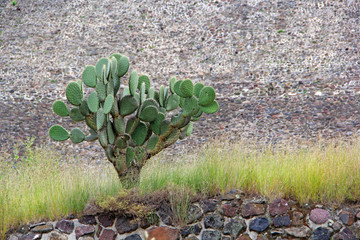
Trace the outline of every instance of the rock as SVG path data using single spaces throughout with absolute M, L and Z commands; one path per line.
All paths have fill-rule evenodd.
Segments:
M 290 225 L 291 221 L 289 215 L 285 215 L 283 216 L 278 216 L 273 219 L 273 223 L 275 227 L 291 226 Z
M 137 234 L 133 234 L 129 236 L 124 239 L 125 240 L 142 240 L 142 238 Z
M 49 236 L 49 240 L 68 240 L 68 236 L 67 236 L 64 234 L 57 231 L 53 231 Z
M 206 230 L 202 232 L 201 240 L 220 240 L 221 238 L 221 233 L 219 231 L 215 230 Z
M 318 208 L 311 210 L 310 215 L 310 220 L 316 224 L 322 224 L 326 222 L 330 217 L 330 213 L 326 210 Z
M 161 221 L 167 225 L 172 226 L 173 224 L 172 219 L 170 215 L 164 211 L 160 210 L 158 213 L 159 217 L 160 217 Z
M 150 239 L 154 238 L 157 240 L 177 240 L 179 237 L 179 230 L 167 227 L 161 226 L 163 227 L 158 227 L 150 229 L 148 232 L 149 236 L 148 239 Z
M 200 218 L 201 220 L 202 214 L 202 210 L 199 206 L 195 205 L 192 205 L 189 210 L 188 212 L 187 219 L 187 223 L 190 224 L 195 222 L 199 220 Z
M 330 240 L 331 235 L 331 231 L 329 229 L 321 227 L 318 228 L 314 231 L 313 232 L 310 237 L 311 240 Z
M 332 239 L 337 240 L 356 240 L 358 239 L 354 234 L 349 228 L 344 228 L 343 230 L 338 233 L 334 235 Z
M 269 211 L 271 216 L 280 215 L 287 213 L 287 212 L 290 208 L 287 201 L 283 199 L 278 199 L 274 201 L 269 205 Z
M 287 234 L 295 237 L 304 238 L 308 235 L 311 230 L 309 230 L 311 229 L 305 226 L 301 226 L 299 227 L 293 227 L 285 229 L 285 231 Z
M 71 234 L 74 229 L 74 223 L 72 221 L 68 220 L 61 219 L 63 220 L 58 221 L 55 226 L 55 228 L 56 228 L 62 232 L 67 234 Z
M 109 227 L 113 225 L 115 220 L 116 219 L 112 216 L 108 214 L 102 214 L 104 215 L 99 215 L 98 218 L 99 223 L 104 227 Z
M 124 217 L 120 217 L 116 220 L 115 225 L 115 227 L 119 234 L 122 234 L 134 231 L 138 228 L 138 224 L 134 221 L 133 221 L 128 218 Z
M 268 240 L 268 238 L 266 236 L 262 235 L 258 235 L 256 239 L 257 240 Z
M 203 220 L 205 228 L 208 228 L 219 229 L 219 230 L 223 228 L 224 224 L 224 218 L 220 215 L 213 214 L 211 215 L 206 215 Z
M 354 222 L 354 215 L 351 213 L 347 211 L 341 211 L 340 215 L 339 213 L 339 218 L 343 224 L 344 224 L 348 226 L 352 225 Z
M 160 219 L 158 215 L 154 213 L 149 214 L 146 218 L 141 219 L 140 223 L 140 227 L 144 229 L 146 229 L 151 226 L 154 225 L 152 226 L 156 225 L 154 226 L 159 226 L 160 222 Z
M 237 240 L 251 240 L 250 236 L 246 234 L 241 235 L 238 239 L 237 237 Z
M 252 231 L 261 232 L 268 228 L 269 224 L 269 220 L 263 217 L 258 217 L 256 218 L 250 222 L 249 229 Z
M 359 219 L 360 219 L 360 211 L 356 214 L 356 218 Z
M 185 237 L 191 234 L 199 235 L 202 229 L 202 227 L 200 223 L 190 226 L 186 226 L 184 227 L 180 230 L 180 234 L 184 237 Z
M 25 235 L 19 238 L 19 240 L 34 240 L 41 239 L 42 235 L 37 233 L 32 233 Z
M 225 236 L 220 239 L 222 240 L 231 240 L 231 237 Z
M 247 203 L 249 204 L 244 204 L 242 207 L 241 215 L 246 218 L 248 217 L 260 215 L 265 214 L 265 206 L 263 204 Z
M 232 219 L 224 226 L 223 233 L 226 235 L 230 235 L 233 237 L 238 237 L 240 233 L 246 230 L 246 225 L 245 221 L 242 220 Z
M 114 240 L 116 238 L 116 234 L 113 230 L 109 229 L 104 229 L 101 235 L 100 236 L 99 240 Z
M 77 240 L 94 240 L 94 237 L 90 236 L 84 236 L 82 237 L 81 237 Z
M 244 195 L 243 191 L 234 189 L 230 190 L 229 192 L 222 196 L 222 200 L 231 200 L 238 199 L 243 195 Z
M 85 225 L 87 226 L 80 226 L 76 227 L 75 232 L 76 238 L 77 238 L 87 235 L 93 234 L 95 231 L 95 230 L 94 226 L 90 225 Z
M 233 217 L 237 214 L 238 208 L 236 207 L 234 207 L 229 204 L 223 204 L 225 205 L 221 205 L 219 211 L 222 215 L 229 217 Z
M 52 224 L 43 224 L 45 225 L 40 225 L 35 227 L 31 229 L 32 232 L 37 233 L 46 233 L 51 232 L 54 228 Z
M 79 219 L 79 221 L 80 223 L 89 225 L 93 225 L 97 224 L 96 220 L 94 215 L 85 215 L 83 216 Z
M 297 226 L 303 225 L 304 222 L 303 219 L 304 216 L 303 213 L 295 211 L 293 212 L 292 225 Z
M 328 225 L 335 231 L 336 232 L 337 232 L 342 228 L 342 224 L 338 222 L 334 222 L 334 223 Z
M 208 199 L 210 200 L 204 200 L 201 204 L 201 208 L 202 208 L 204 213 L 213 212 L 216 210 L 217 205 L 217 201 L 213 199 Z
M 183 240 L 200 240 L 195 236 L 189 236 L 191 237 L 187 237 Z

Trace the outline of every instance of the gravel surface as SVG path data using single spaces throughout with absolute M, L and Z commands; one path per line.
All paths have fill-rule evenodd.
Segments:
M 172 75 L 179 79 L 188 78 L 213 86 L 218 93 L 217 98 L 221 108 L 217 114 L 206 116 L 195 125 L 195 130 L 191 138 L 179 142 L 169 150 L 169 154 L 176 156 L 189 149 L 196 148 L 204 142 L 219 136 L 225 136 L 231 139 L 255 140 L 261 143 L 279 143 L 308 139 L 355 136 L 360 130 L 359 102 L 360 98 L 360 4 L 358 0 L 338 1 L 248 0 L 154 1 L 135 1 L 51 0 L 18 0 L 14 7 L 9 0 L 0 0 L 0 151 L 9 154 L 14 143 L 29 136 L 36 136 L 36 143 L 55 145 L 65 153 L 75 153 L 89 159 L 102 160 L 104 156 L 98 144 L 82 143 L 78 145 L 55 143 L 49 140 L 48 129 L 52 124 L 58 123 L 68 126 L 79 126 L 69 120 L 57 118 L 51 111 L 52 102 L 56 99 L 64 98 L 64 90 L 67 83 L 80 78 L 85 65 L 96 63 L 97 59 L 115 52 L 123 53 L 131 59 L 131 69 L 150 76 L 156 88 L 167 83 Z

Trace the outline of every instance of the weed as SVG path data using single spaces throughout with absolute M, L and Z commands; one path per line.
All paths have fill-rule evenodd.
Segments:
M 16 0 L 12 0 L 12 5 L 15 6 L 17 5 L 17 1 Z

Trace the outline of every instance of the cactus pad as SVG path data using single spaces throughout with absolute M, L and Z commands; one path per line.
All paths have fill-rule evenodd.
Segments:
M 64 141 L 68 139 L 70 135 L 69 134 L 62 126 L 58 125 L 53 125 L 49 130 L 49 135 L 53 140 L 58 141 Z
M 84 99 L 79 107 L 80 113 L 85 116 L 88 116 L 90 114 L 87 102 L 88 101 Z
M 201 90 L 204 86 L 204 84 L 198 82 L 198 83 L 195 84 L 194 89 L 194 95 L 199 98 L 199 95 Z
M 127 142 L 124 138 L 120 137 L 116 139 L 115 142 L 116 147 L 120 148 L 121 149 L 125 149 L 127 146 Z
M 103 128 L 106 118 L 106 114 L 105 116 L 103 108 L 99 108 L 96 114 L 96 126 L 97 130 L 99 130 Z
M 152 122 L 153 121 L 157 118 L 158 112 L 157 108 L 154 106 L 151 105 L 146 107 L 141 111 L 141 113 L 139 117 L 142 121 L 148 122 Z
M 174 87 L 175 84 L 177 80 L 176 81 L 176 77 L 172 77 L 170 80 L 170 90 L 172 94 L 175 94 Z
M 113 129 L 112 124 L 109 120 L 107 124 L 107 129 L 108 141 L 110 144 L 114 144 L 115 138 L 116 137 Z
M 165 118 L 165 114 L 164 114 L 161 112 L 159 112 L 156 119 L 154 120 L 156 121 L 151 122 L 150 125 L 151 129 L 155 134 L 160 135 L 160 133 L 161 125 L 163 121 Z
M 106 114 L 110 113 L 111 110 L 114 103 L 114 96 L 111 94 L 107 96 L 104 103 L 104 113 Z
M 126 126 L 125 132 L 128 134 L 132 134 L 135 129 L 139 123 L 139 119 L 135 117 L 132 117 L 127 121 Z
M 85 135 L 79 128 L 75 128 L 73 129 L 72 129 L 70 134 L 70 138 L 73 143 L 80 143 L 85 140 Z
M 131 72 L 129 82 L 129 87 L 130 93 L 133 97 L 135 95 L 137 87 L 138 87 L 138 75 L 136 71 L 135 70 Z
M 135 144 L 135 145 L 140 146 L 144 143 L 148 132 L 148 129 L 145 123 L 141 122 L 140 122 L 135 129 L 131 135 L 132 139 Z
M 138 84 L 138 89 L 140 90 L 141 85 L 144 81 L 145 85 L 145 88 L 147 93 L 150 87 L 150 81 L 149 77 L 145 75 L 140 75 L 138 81 L 139 81 Z
M 159 137 L 157 135 L 153 134 L 149 139 L 147 143 L 147 147 L 146 145 L 147 150 L 151 150 L 150 151 L 154 150 L 159 141 Z
M 180 101 L 180 97 L 178 95 L 174 94 L 173 94 L 169 96 L 166 101 L 165 108 L 166 106 L 166 111 L 171 111 L 175 109 L 179 106 Z
M 66 90 L 66 96 L 68 100 L 72 105 L 79 106 L 81 103 L 83 97 L 83 93 L 78 83 L 76 82 L 71 82 L 67 85 Z
M 192 98 L 186 98 L 184 102 L 183 108 L 184 112 L 183 115 L 187 117 L 188 116 L 192 116 L 198 113 L 199 109 L 199 107 L 197 101 L 195 97 L 190 97 Z
M 217 101 L 213 101 L 210 105 L 204 106 L 200 106 L 201 111 L 202 111 L 209 114 L 215 113 L 217 110 L 218 112 L 219 106 Z
M 105 100 L 106 96 L 106 87 L 104 83 L 100 82 L 98 82 L 96 86 L 96 91 L 98 95 L 99 100 L 102 102 Z
M 191 80 L 187 79 L 185 80 L 180 84 L 179 88 L 184 97 L 192 97 L 194 92 L 194 86 Z
M 63 117 L 68 116 L 69 116 L 69 111 L 66 105 L 63 101 L 55 101 L 52 106 L 53 111 L 58 115 Z
M 183 97 L 184 99 L 185 96 L 180 89 L 180 85 L 182 84 L 183 80 L 179 80 L 175 83 L 174 88 L 174 92 L 181 97 Z
M 92 92 L 88 97 L 88 102 L 87 100 L 88 104 L 89 110 L 94 113 L 96 113 L 99 107 L 99 100 L 98 96 L 96 92 Z
M 130 95 L 127 95 L 122 98 L 120 102 L 120 115 L 125 116 L 126 116 L 134 112 L 138 107 L 138 102 L 135 98 Z
M 207 87 L 202 88 L 199 94 L 199 105 L 204 106 L 210 105 L 215 99 L 215 92 L 213 88 L 209 86 L 205 86 Z
M 77 122 L 82 121 L 85 119 L 85 116 L 81 114 L 80 110 L 78 109 L 80 108 L 72 108 L 69 114 L 69 115 L 72 120 Z
M 89 87 L 94 88 L 96 86 L 97 80 L 96 70 L 94 66 L 88 65 L 90 66 L 86 66 L 86 67 L 82 74 L 82 79 L 85 85 Z
M 103 72 L 103 68 L 105 65 L 105 77 L 107 77 L 110 71 L 110 62 L 108 58 L 101 58 L 101 60 L 100 58 L 96 64 L 96 73 L 98 77 L 102 80 L 104 79 Z
M 119 116 L 119 117 L 114 118 L 114 127 L 117 134 L 123 134 L 125 130 L 124 127 L 125 123 L 123 118 Z

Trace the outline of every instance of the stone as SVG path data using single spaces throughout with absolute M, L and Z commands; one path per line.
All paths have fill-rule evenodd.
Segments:
M 170 215 L 164 211 L 161 211 L 161 209 L 158 213 L 159 217 L 160 217 L 161 221 L 167 225 L 172 226 L 173 224 L 172 219 Z
M 223 240 L 231 240 L 231 237 L 225 236 L 224 236 L 220 239 Z
M 221 240 L 221 235 L 220 231 L 214 230 L 206 230 L 202 232 L 201 240 Z
M 341 211 L 340 215 L 339 213 L 339 218 L 342 223 L 348 226 L 352 225 L 354 222 L 354 215 L 351 213 L 347 211 Z
M 160 219 L 158 215 L 154 213 L 149 214 L 146 218 L 141 219 L 140 223 L 140 227 L 144 229 L 146 229 L 151 226 L 154 225 L 152 226 L 156 225 L 154 226 L 159 226 L 160 222 Z
M 102 214 L 104 215 L 99 215 L 98 218 L 99 223 L 104 227 L 109 227 L 113 225 L 115 220 L 115 217 L 111 215 L 107 214 Z
M 81 237 L 77 240 L 94 240 L 94 237 L 90 236 L 84 236 L 82 237 Z
M 283 216 L 278 216 L 273 219 L 273 225 L 276 227 L 281 227 L 286 226 L 286 227 L 290 226 L 291 221 L 289 215 L 285 215 Z
M 199 235 L 202 229 L 202 227 L 200 223 L 197 223 L 197 224 L 189 226 L 187 226 L 183 227 L 180 231 L 181 236 L 185 237 L 191 234 Z
M 133 234 L 131 235 L 130 235 L 123 240 L 142 240 L 142 238 L 137 234 Z
M 268 238 L 266 236 L 262 235 L 258 235 L 256 239 L 257 240 L 268 240 Z
M 356 218 L 359 219 L 360 219 L 360 211 L 356 214 Z
M 304 222 L 303 219 L 304 216 L 303 213 L 296 211 L 294 211 L 293 214 L 292 221 L 292 225 L 296 226 L 300 226 L 303 225 Z
M 270 232 L 270 234 L 274 236 L 277 235 L 283 235 L 284 234 L 284 230 L 282 229 L 272 229 Z
M 49 236 L 49 240 L 68 240 L 68 236 L 67 236 L 64 234 L 57 231 L 53 231 Z
M 72 221 L 63 219 L 59 221 L 58 221 L 55 226 L 55 228 L 59 230 L 64 233 L 69 234 L 71 234 L 74 229 L 74 223 Z
M 267 229 L 269 225 L 269 220 L 263 217 L 258 217 L 256 218 L 250 222 L 249 227 L 250 230 L 253 231 L 257 232 L 261 232 Z
M 222 196 L 222 200 L 232 200 L 242 198 L 240 197 L 244 195 L 244 192 L 240 190 L 233 189 L 229 191 L 229 192 Z
M 157 240 L 177 240 L 179 237 L 179 230 L 163 226 L 161 227 L 157 227 L 153 228 L 148 231 L 149 236 L 148 239 L 150 239 L 154 238 Z
M 329 229 L 321 227 L 320 227 L 316 229 L 315 229 L 311 235 L 310 238 L 310 240 L 330 240 L 331 236 L 331 231 Z
M 104 229 L 101 235 L 100 236 L 99 240 L 114 240 L 116 238 L 116 234 L 113 230 L 109 229 Z
M 287 213 L 287 212 L 290 208 L 287 201 L 283 199 L 278 199 L 274 201 L 269 205 L 269 212 L 271 216 L 281 215 Z
M 238 239 L 237 237 L 237 240 L 251 240 L 250 236 L 246 234 L 241 235 Z
M 77 238 L 87 235 L 93 234 L 95 231 L 95 230 L 94 226 L 90 225 L 85 225 L 87 226 L 83 225 L 85 226 L 80 226 L 76 227 L 75 232 L 76 238 Z
M 97 224 L 96 219 L 94 215 L 85 215 L 83 216 L 79 219 L 79 221 L 80 223 L 89 225 L 93 225 Z
M 33 232 L 36 233 L 46 233 L 51 232 L 54 228 L 52 224 L 46 224 L 42 225 L 36 226 L 30 230 Z
M 230 235 L 233 237 L 238 237 L 240 233 L 246 230 L 246 225 L 245 221 L 242 220 L 232 219 L 224 226 L 223 233 L 226 235 Z
M 218 202 L 214 199 L 210 199 L 208 200 L 204 200 L 200 205 L 203 211 L 203 213 L 214 212 L 216 209 Z
M 98 239 L 99 238 L 103 229 L 105 229 L 100 225 L 98 225 L 98 227 L 96 231 L 96 235 Z
M 26 235 L 25 235 L 19 238 L 19 240 L 34 240 L 41 239 L 42 235 L 43 234 L 35 233 L 31 233 Z
M 260 215 L 266 214 L 265 213 L 266 210 L 264 205 L 263 204 L 249 203 L 248 204 L 244 204 L 242 207 L 241 215 L 246 218 L 249 217 Z
M 116 220 L 115 225 L 115 227 L 119 234 L 129 233 L 130 232 L 134 231 L 138 228 L 138 224 L 134 221 L 129 219 L 129 218 L 124 217 L 120 217 Z
M 231 204 L 223 204 L 225 205 L 221 205 L 219 211 L 222 215 L 229 217 L 233 217 L 236 216 L 237 212 L 238 212 L 238 208 L 230 205 Z
M 285 232 L 289 235 L 296 237 L 303 238 L 307 237 L 307 236 L 311 230 L 309 230 L 311 229 L 305 226 L 301 226 L 299 227 L 293 227 L 285 229 Z
M 316 224 L 322 224 L 329 220 L 330 216 L 330 213 L 326 210 L 318 208 L 314 208 L 316 209 L 311 210 L 310 215 L 310 220 Z
M 350 229 L 346 227 L 347 228 L 345 228 L 341 231 L 338 233 L 334 235 L 332 239 L 337 240 L 356 240 L 358 239 Z
M 201 219 L 201 218 L 203 214 L 202 215 L 202 210 L 199 206 L 195 205 L 191 205 L 193 206 L 190 206 L 187 216 L 187 223 L 190 224 L 195 222 Z
M 213 214 L 211 215 L 206 215 L 203 220 L 205 228 L 208 228 L 219 229 L 219 230 L 223 228 L 224 224 L 224 219 L 221 215 Z
M 183 240 L 200 240 L 195 236 L 189 236 L 190 237 L 187 237 Z
M 342 227 L 342 224 L 339 222 L 335 222 L 331 224 L 330 227 L 336 232 L 340 231 Z

